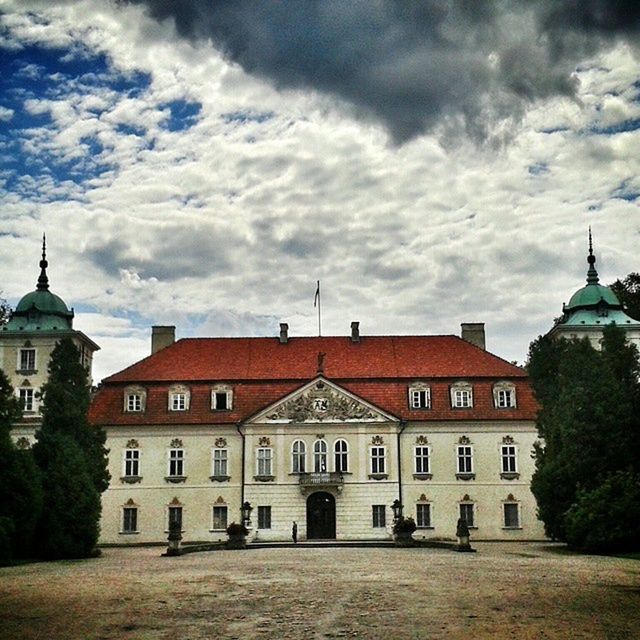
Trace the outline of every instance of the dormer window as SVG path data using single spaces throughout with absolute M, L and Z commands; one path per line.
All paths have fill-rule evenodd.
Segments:
M 421 383 L 416 383 L 409 386 L 408 393 L 409 405 L 411 409 L 429 409 L 431 406 L 431 395 L 429 386 Z
M 124 397 L 124 412 L 144 412 L 146 407 L 146 391 L 144 388 L 137 386 L 134 386 L 125 388 Z
M 451 406 L 454 408 L 473 408 L 473 389 L 471 384 L 464 382 L 457 382 L 451 386 L 450 392 L 451 394 Z
M 233 393 L 231 388 L 222 385 L 218 385 L 211 390 L 211 406 L 213 411 L 228 411 L 232 409 L 233 403 Z
M 189 409 L 190 401 L 190 391 L 185 385 L 174 385 L 169 390 L 168 405 L 169 411 L 186 411 Z
M 500 382 L 495 384 L 493 388 L 494 406 L 497 408 L 516 408 L 516 395 L 515 384 L 508 382 Z

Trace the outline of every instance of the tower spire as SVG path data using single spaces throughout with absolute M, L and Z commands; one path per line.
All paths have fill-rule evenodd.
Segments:
M 40 262 L 40 266 L 41 270 L 40 275 L 37 282 L 37 290 L 41 291 L 45 291 L 49 289 L 49 285 L 48 278 L 46 271 L 48 264 L 46 257 L 46 237 L 43 232 L 42 258 Z
M 599 277 L 595 265 L 596 260 L 595 256 L 593 252 L 593 248 L 591 226 L 589 226 L 589 254 L 587 260 L 589 267 L 587 273 L 587 284 L 599 284 Z

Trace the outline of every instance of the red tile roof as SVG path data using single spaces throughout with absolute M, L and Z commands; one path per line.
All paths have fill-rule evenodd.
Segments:
M 284 345 L 274 338 L 217 338 L 183 339 L 105 380 L 91 406 L 90 419 L 95 424 L 107 425 L 200 424 L 229 424 L 244 420 L 271 405 L 318 375 L 318 353 L 324 353 L 324 376 L 365 400 L 400 419 L 411 420 L 531 420 L 535 418 L 537 405 L 523 370 L 455 336 L 391 336 L 387 337 L 364 337 L 360 343 L 352 343 L 349 337 L 292 338 Z M 474 382 L 474 405 L 473 409 L 451 409 L 448 386 L 460 378 Z M 496 409 L 493 405 L 492 384 L 499 379 L 510 379 L 515 383 L 518 407 L 514 409 Z M 428 410 L 411 410 L 408 405 L 407 386 L 413 380 L 423 380 L 431 385 L 432 408 Z M 142 384 L 147 390 L 146 412 L 142 413 L 124 413 L 124 386 L 135 383 Z M 168 411 L 168 386 L 175 381 L 188 384 L 191 391 L 191 407 L 185 412 Z M 211 385 L 221 381 L 233 386 L 233 411 L 211 410 Z
M 526 373 L 520 368 L 455 336 L 364 336 L 359 343 L 353 343 L 349 337 L 309 337 L 291 338 L 283 345 L 277 338 L 193 338 L 183 339 L 122 371 L 104 379 L 104 383 L 168 381 L 178 382 L 222 380 L 226 381 L 273 380 L 309 380 L 316 375 L 318 368 L 318 353 L 324 353 L 324 375 L 331 379 L 345 379 L 487 377 L 526 377 Z

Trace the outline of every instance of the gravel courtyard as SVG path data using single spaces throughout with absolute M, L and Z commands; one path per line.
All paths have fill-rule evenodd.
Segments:
M 569 555 L 550 544 L 478 543 L 476 555 L 434 549 L 294 548 L 198 553 L 175 558 L 160 558 L 161 548 L 106 549 L 99 559 L 36 564 L 0 569 L 0 640 L 77 640 L 166 639 L 293 639 L 360 638 L 364 639 L 491 638 L 537 639 L 556 638 L 638 638 L 640 626 L 640 562 L 614 558 Z

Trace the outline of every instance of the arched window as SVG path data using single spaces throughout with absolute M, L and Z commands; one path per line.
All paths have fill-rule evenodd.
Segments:
M 322 440 L 315 440 L 313 449 L 314 455 L 314 472 L 318 473 L 327 471 L 327 445 L 326 441 Z
M 334 444 L 334 468 L 336 472 L 342 472 L 340 473 L 348 472 L 349 465 L 348 464 L 348 443 L 344 440 L 337 440 Z
M 292 473 L 306 473 L 306 446 L 304 441 L 300 440 L 295 440 L 292 445 Z

